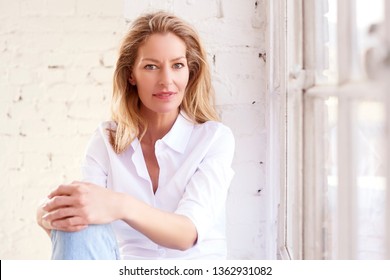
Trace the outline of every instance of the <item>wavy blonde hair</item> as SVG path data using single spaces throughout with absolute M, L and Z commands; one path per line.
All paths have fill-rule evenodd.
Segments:
M 137 55 L 138 50 L 151 35 L 157 33 L 172 33 L 180 38 L 186 44 L 186 56 L 189 69 L 189 79 L 180 109 L 184 111 L 194 123 L 203 123 L 210 120 L 214 120 L 218 121 L 218 115 L 214 106 L 214 91 L 212 87 L 209 67 L 207 61 L 207 56 L 197 33 L 191 26 L 181 19 L 171 14 L 164 12 L 157 12 L 155 13 L 145 14 L 134 21 L 130 29 L 124 38 L 119 51 L 119 56 L 114 74 L 113 93 L 111 108 L 112 119 L 116 124 L 116 128 L 109 130 L 111 144 L 116 153 L 122 153 L 137 136 L 141 140 L 147 129 L 148 125 L 140 112 L 140 102 L 136 86 L 131 85 L 129 81 Z

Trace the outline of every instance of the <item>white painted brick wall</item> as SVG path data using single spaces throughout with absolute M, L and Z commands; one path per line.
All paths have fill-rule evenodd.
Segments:
M 126 28 L 126 21 L 130 21 L 143 12 L 158 9 L 165 9 L 176 13 L 195 25 L 205 42 L 213 72 L 213 80 L 217 93 L 217 101 L 224 122 L 231 127 L 236 137 L 237 146 L 234 164 L 236 175 L 232 184 L 228 201 L 228 235 L 229 257 L 235 259 L 256 259 L 270 257 L 265 255 L 265 199 L 257 193 L 264 185 L 266 137 L 265 132 L 265 61 L 258 56 L 265 51 L 265 27 L 264 1 L 246 0 L 161 0 L 151 1 L 117 0 L 113 1 L 97 0 L 0 0 L 0 143 L 2 150 L 0 161 L 1 192 L 0 259 L 45 259 L 50 257 L 50 244 L 48 238 L 35 222 L 35 210 L 38 202 L 53 186 L 79 178 L 79 163 L 89 137 L 100 121 L 109 118 L 109 104 L 111 93 L 111 80 L 120 39 Z

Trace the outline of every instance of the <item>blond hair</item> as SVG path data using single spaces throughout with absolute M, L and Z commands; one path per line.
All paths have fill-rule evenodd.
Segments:
M 189 79 L 181 106 L 180 107 L 194 123 L 203 123 L 210 120 L 218 120 L 218 115 L 214 106 L 214 91 L 212 87 L 209 67 L 207 61 L 207 56 L 196 31 L 188 24 L 179 18 L 171 14 L 164 12 L 157 12 L 144 15 L 134 21 L 129 31 L 124 38 L 119 52 L 119 56 L 114 74 L 113 93 L 111 108 L 112 119 L 116 124 L 116 129 L 110 129 L 109 132 L 111 144 L 116 153 L 122 153 L 137 136 L 141 140 L 147 129 L 147 123 L 140 112 L 140 101 L 136 87 L 130 84 L 129 79 L 137 56 L 138 50 L 149 36 L 156 33 L 172 33 L 180 38 L 186 44 L 186 54 L 189 71 Z

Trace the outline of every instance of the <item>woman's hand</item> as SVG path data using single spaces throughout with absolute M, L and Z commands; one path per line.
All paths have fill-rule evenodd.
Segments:
M 46 199 L 41 202 L 40 203 L 37 210 L 36 217 L 36 218 L 38 225 L 42 227 L 47 233 L 50 237 L 50 232 L 51 228 L 50 224 L 46 222 L 43 218 L 44 215 L 48 213 L 42 208 L 46 205 L 47 201 L 47 199 Z
M 75 181 L 68 185 L 61 185 L 49 194 L 48 199 L 44 206 L 42 208 L 43 211 L 48 212 L 42 216 L 42 224 L 46 223 L 51 228 L 66 231 L 78 231 L 84 229 L 90 224 L 102 224 L 111 222 L 116 219 L 116 212 L 115 201 L 117 194 L 114 192 L 105 188 L 88 183 L 80 182 Z

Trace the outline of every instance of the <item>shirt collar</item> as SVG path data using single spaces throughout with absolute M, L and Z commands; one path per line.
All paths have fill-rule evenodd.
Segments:
M 169 132 L 161 139 L 167 146 L 176 151 L 183 154 L 185 150 L 191 136 L 194 127 L 194 123 L 190 119 L 184 111 L 180 111 L 180 112 L 174 124 Z M 139 147 L 140 143 L 138 138 L 136 138 L 132 141 L 131 145 L 134 151 Z
M 180 153 L 184 153 L 192 133 L 194 127 L 194 123 L 190 119 L 184 111 L 180 111 L 180 112 L 172 128 L 162 139 L 163 142 L 172 149 Z

